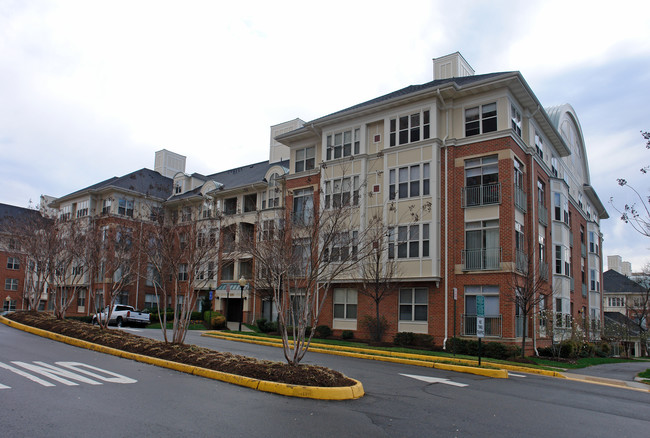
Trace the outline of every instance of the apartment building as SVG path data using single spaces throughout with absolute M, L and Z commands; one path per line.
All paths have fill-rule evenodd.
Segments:
M 544 108 L 519 71 L 477 74 L 459 52 L 433 60 L 433 81 L 413 85 L 307 122 L 297 119 L 272 127 L 269 160 L 209 175 L 186 174 L 184 157 L 165 150 L 157 152 L 155 170 L 142 169 L 119 178 L 113 178 L 50 202 L 62 218 L 80 219 L 103 215 L 107 223 L 147 223 L 156 209 L 176 216 L 177 221 L 212 220 L 215 235 L 208 240 L 219 247 L 218 257 L 200 273 L 206 280 L 200 294 L 212 297 L 212 305 L 234 320 L 252 321 L 261 315 L 274 320 L 274 306 L 254 284 L 261 274 L 252 255 L 240 250 L 242 240 L 262 239 L 297 216 L 306 217 L 306 211 L 325 211 L 343 203 L 354 207 L 357 211 L 350 223 L 350 237 L 378 218 L 385 226 L 389 241 L 384 260 L 400 266 L 395 288 L 380 304 L 380 314 L 388 321 L 387 340 L 399 331 L 430 334 L 439 346 L 454 336 L 476 338 L 478 309 L 484 308 L 486 339 L 517 343 L 525 333 L 538 346 L 564 334 L 579 322 L 592 340 L 599 337 L 602 316 L 602 239 L 599 222 L 609 216 L 590 182 L 587 150 L 577 114 L 569 104 Z M 352 271 L 336 281 L 327 296 L 318 324 L 327 324 L 338 334 L 348 329 L 361 339 L 370 335 L 362 320 L 374 314 L 374 301 L 358 292 L 360 280 Z M 524 312 L 515 297 L 516 279 L 534 276 L 535 300 L 533 312 Z M 141 283 L 124 292 L 124 300 L 141 308 L 151 305 L 151 290 Z M 243 290 L 237 279 L 247 280 Z M 89 311 L 78 305 L 76 312 Z
M 399 331 L 431 334 L 438 344 L 455 335 L 472 337 L 476 335 L 477 297 L 483 297 L 485 317 L 485 337 L 512 343 L 521 338 L 524 329 L 539 342 L 549 341 L 545 321 L 537 316 L 542 309 L 554 313 L 554 335 L 570 330 L 575 321 L 589 322 L 589 336 L 597 339 L 602 315 L 602 273 L 600 220 L 609 216 L 590 183 L 586 149 L 577 115 L 569 104 L 545 109 L 518 71 L 477 75 L 459 52 L 434 60 L 434 81 L 411 86 L 308 122 L 301 128 L 276 138 L 291 148 L 291 159 L 287 185 L 294 193 L 304 189 L 321 194 L 321 202 L 338 192 L 349 192 L 348 199 L 355 199 L 360 210 L 358 227 L 363 228 L 369 217 L 381 217 L 389 227 L 393 243 L 385 257 L 398 260 L 401 267 L 398 290 L 381 303 L 381 313 L 389 323 L 388 337 Z M 361 338 L 367 336 L 359 321 L 371 312 L 372 302 L 355 291 L 354 277 L 333 290 L 320 322 L 339 330 L 356 330 Z M 513 277 L 522 276 L 529 259 L 543 284 L 538 290 L 546 295 L 525 322 L 513 297 Z

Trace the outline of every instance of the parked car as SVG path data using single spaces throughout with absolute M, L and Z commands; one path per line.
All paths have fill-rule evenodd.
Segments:
M 110 315 L 109 324 L 114 324 L 120 327 L 125 325 L 140 326 L 146 326 L 150 321 L 150 314 L 135 310 L 135 308 L 127 305 L 115 304 Z M 97 325 L 99 321 L 104 321 L 108 316 L 110 306 L 106 306 L 100 313 L 93 315 L 92 323 Z

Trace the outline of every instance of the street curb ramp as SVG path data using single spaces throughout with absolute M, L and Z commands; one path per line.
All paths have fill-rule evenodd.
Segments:
M 286 384 L 256 379 L 208 369 L 124 351 L 96 344 L 25 325 L 0 316 L 0 322 L 8 326 L 33 334 L 78 347 L 112 355 L 182 372 L 246 387 L 257 390 L 286 396 L 324 400 L 349 400 L 361 398 L 365 393 L 361 381 L 349 378 L 357 383 L 348 387 L 316 387 Z

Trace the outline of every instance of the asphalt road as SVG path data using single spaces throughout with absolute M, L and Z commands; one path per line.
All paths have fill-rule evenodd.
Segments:
M 529 375 L 507 379 L 494 379 L 424 368 L 312 353 L 308 353 L 305 361 L 334 368 L 363 382 L 366 395 L 358 400 L 335 402 L 291 398 L 252 390 L 85 350 L 42 338 L 0 325 L 0 436 L 22 437 L 61 436 L 86 436 L 299 437 L 406 437 L 455 436 L 608 437 L 645 436 L 650 428 L 650 394 L 629 390 Z M 282 360 L 281 349 L 200 337 L 192 331 L 187 342 L 267 359 Z M 42 374 L 46 364 L 95 382 L 74 381 L 69 375 Z M 438 379 L 438 383 L 428 383 L 401 374 L 415 375 Z M 49 386 L 27 378 L 24 374 L 39 378 Z M 138 333 L 157 338 L 155 330 Z M 67 377 L 71 385 L 55 380 Z

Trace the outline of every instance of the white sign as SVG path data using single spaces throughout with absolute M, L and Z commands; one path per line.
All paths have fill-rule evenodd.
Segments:
M 477 316 L 477 337 L 482 339 L 485 335 L 485 318 L 482 316 Z

